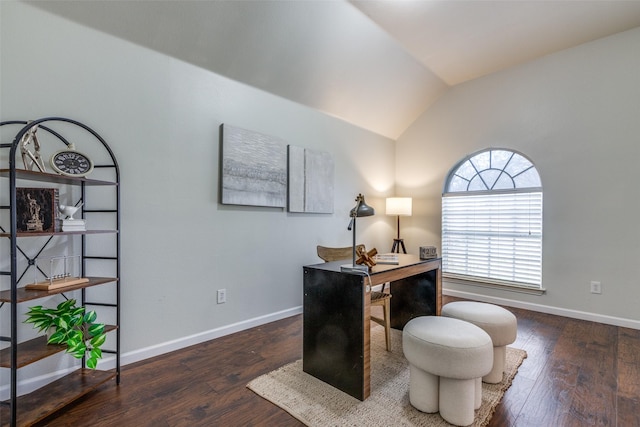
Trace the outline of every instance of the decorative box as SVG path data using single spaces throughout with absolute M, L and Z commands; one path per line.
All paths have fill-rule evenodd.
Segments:
M 422 246 L 420 247 L 420 251 L 419 253 L 420 259 L 428 259 L 437 258 L 437 250 L 435 246 Z

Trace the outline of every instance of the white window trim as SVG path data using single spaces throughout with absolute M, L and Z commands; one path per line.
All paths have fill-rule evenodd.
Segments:
M 529 286 L 514 282 L 502 281 L 485 278 L 475 278 L 470 276 L 466 276 L 442 272 L 443 282 L 453 284 L 471 286 L 504 290 L 514 292 L 536 295 L 542 295 L 546 293 L 546 288 L 538 287 L 533 285 Z

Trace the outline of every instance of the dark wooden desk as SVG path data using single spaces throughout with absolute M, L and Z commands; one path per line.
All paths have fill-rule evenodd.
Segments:
M 440 315 L 442 298 L 441 287 L 441 259 L 421 260 L 415 255 L 399 254 L 400 265 L 376 265 L 370 273 L 371 283 L 366 275 L 340 272 L 340 265 L 351 263 L 347 260 L 304 266 L 303 337 L 303 370 L 360 400 L 365 400 L 370 394 L 370 298 L 371 286 L 390 282 L 391 297 L 391 326 L 400 330 L 412 318 L 425 315 Z

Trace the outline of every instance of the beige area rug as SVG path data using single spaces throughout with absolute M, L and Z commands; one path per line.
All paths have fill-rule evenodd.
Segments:
M 425 414 L 410 406 L 408 394 L 409 374 L 408 364 L 402 353 L 401 338 L 401 331 L 392 330 L 392 352 L 386 352 L 384 344 L 384 328 L 377 326 L 371 330 L 371 362 L 372 368 L 370 397 L 364 401 L 354 398 L 302 371 L 302 360 L 291 363 L 251 381 L 246 387 L 280 407 L 308 426 L 430 426 L 451 426 L 437 414 Z M 483 384 L 483 395 L 481 408 L 477 410 L 473 426 L 486 426 L 494 413 L 496 407 L 509 387 L 519 368 L 526 356 L 526 351 L 507 347 L 506 371 L 502 383 L 496 384 Z

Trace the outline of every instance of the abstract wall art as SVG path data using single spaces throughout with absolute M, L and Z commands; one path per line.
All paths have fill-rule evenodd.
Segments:
M 221 176 L 221 203 L 226 204 L 277 207 L 286 207 L 287 199 L 287 143 L 277 138 L 232 126 L 222 124 Z
M 334 163 L 330 152 L 317 151 L 289 145 L 289 212 L 321 213 L 333 213 L 334 187 Z

